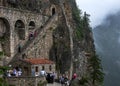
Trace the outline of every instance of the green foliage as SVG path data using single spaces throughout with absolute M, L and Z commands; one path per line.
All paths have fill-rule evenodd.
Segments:
M 77 22 L 78 26 L 81 21 L 82 16 L 80 15 L 82 15 L 82 11 L 77 8 L 74 8 L 72 11 L 73 18 L 75 21 L 76 24 Z
M 46 86 L 47 82 L 47 81 L 42 82 L 41 80 L 38 84 L 38 86 Z
M 85 12 L 84 13 L 84 17 L 83 15 L 82 21 L 83 27 L 85 27 L 90 28 L 89 21 L 90 23 L 90 18 L 89 20 L 90 15 Z
M 85 85 L 83 84 L 88 83 L 88 78 L 86 77 L 82 77 L 80 80 L 80 85 Z
M 0 75 L 3 75 L 7 70 L 12 69 L 10 67 L 6 66 L 0 66 Z
M 2 51 L 0 51 L 0 56 L 3 56 L 4 54 L 4 52 Z
M 76 25 L 75 33 L 75 37 L 78 39 L 82 39 L 83 35 L 83 32 L 81 26 L 81 14 L 82 14 L 81 10 L 77 9 L 79 8 L 74 8 L 72 11 L 72 15 Z
M 1 36 L 3 37 L 0 37 L 0 42 L 4 42 L 5 40 L 5 36 Z
M 45 38 L 46 36 L 46 34 L 45 34 L 41 37 Z
M 13 85 L 8 85 L 5 80 L 4 78 L 0 78 L 0 86 L 11 86 Z
M 1 61 L 3 57 L 4 59 L 4 52 L 2 51 L 0 51 L 0 59 Z
M 72 13 L 73 19 L 75 22 L 76 27 L 75 32 L 75 37 L 80 40 L 82 40 L 84 37 L 85 31 L 84 33 L 85 29 L 89 30 L 90 28 L 89 21 L 90 23 L 89 17 L 90 15 L 85 12 L 84 15 L 82 15 L 82 11 L 80 10 L 76 7 L 77 8 L 72 9 Z
M 104 75 L 101 64 L 101 61 L 97 55 L 94 55 L 92 58 L 91 56 L 90 63 L 89 67 L 91 71 L 91 76 L 93 85 L 95 85 L 97 83 L 102 84 L 104 79 Z
M 5 80 L 3 78 L 0 78 L 0 83 L 1 83 Z
M 81 29 L 76 28 L 76 31 L 75 29 L 77 39 L 82 39 L 83 37 L 83 31 L 82 33 Z

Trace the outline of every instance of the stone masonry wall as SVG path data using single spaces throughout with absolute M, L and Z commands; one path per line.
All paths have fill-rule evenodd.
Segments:
M 34 45 L 31 44 L 26 50 L 26 52 L 25 52 L 28 58 L 49 58 L 49 51 L 51 48 L 53 44 L 53 40 L 52 35 L 53 31 L 57 26 L 56 22 L 57 24 L 56 20 L 57 22 L 57 15 L 54 15 L 51 19 L 50 23 L 49 21 L 47 25 L 46 23 L 44 27 L 43 25 L 43 28 L 40 33 L 39 33 L 37 37 L 34 41 L 33 43 Z
M 38 83 L 43 82 L 45 84 L 44 82 L 45 82 L 46 80 L 45 80 L 45 77 L 6 77 L 6 80 L 8 84 L 12 86 L 38 86 Z M 46 85 L 45 85 L 46 86 Z
M 44 16 L 40 14 L 31 12 L 29 11 L 20 10 L 16 9 L 12 9 L 5 7 L 0 7 L 0 18 L 6 19 L 8 22 L 10 26 L 10 47 L 11 57 L 14 55 L 16 50 L 14 50 L 16 45 L 18 45 L 20 41 L 19 39 L 19 41 L 15 41 L 15 29 L 14 31 L 15 27 L 15 24 L 17 20 L 21 20 L 24 24 L 25 26 L 24 30 L 25 28 L 25 38 L 27 38 L 23 41 L 23 45 L 28 39 L 28 26 L 30 22 L 30 21 L 34 21 L 35 25 L 35 29 L 36 28 L 42 27 L 40 26 L 43 25 L 47 20 L 48 19 L 47 16 Z

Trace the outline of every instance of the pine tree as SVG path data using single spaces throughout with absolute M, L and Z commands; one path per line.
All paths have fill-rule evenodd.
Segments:
M 97 86 L 98 86 L 99 85 L 102 85 L 104 79 L 104 75 L 103 70 L 101 65 L 101 61 L 97 55 L 93 55 L 95 56 L 91 57 L 89 61 L 90 61 L 90 65 L 89 66 L 91 73 L 90 73 L 92 81 L 93 86 L 96 86 L 98 84 Z

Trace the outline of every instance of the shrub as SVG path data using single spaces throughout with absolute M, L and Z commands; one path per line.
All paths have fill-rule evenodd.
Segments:
M 46 86 L 47 82 L 48 81 L 40 81 L 38 84 L 38 86 Z

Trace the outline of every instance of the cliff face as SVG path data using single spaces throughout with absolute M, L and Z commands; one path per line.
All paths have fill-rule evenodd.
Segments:
M 38 13 L 39 13 L 48 17 L 53 16 L 51 15 L 57 14 L 58 16 L 58 20 L 56 24 L 57 25 L 51 33 L 49 37 L 51 37 L 52 40 L 51 43 L 53 40 L 53 44 L 50 49 L 46 51 L 50 54 L 49 55 L 48 57 L 56 62 L 56 68 L 59 73 L 65 73 L 72 74 L 72 72 L 70 71 L 76 72 L 80 77 L 85 76 L 88 72 L 88 66 L 87 68 L 88 63 L 88 59 L 91 58 L 92 55 L 94 55 L 94 46 L 92 37 L 92 33 L 88 23 L 84 23 L 83 21 L 77 22 L 80 20 L 74 20 L 77 18 L 74 18 L 74 12 L 77 8 L 75 0 L 36 0 L 7 0 L 6 3 L 8 4 L 4 5 L 13 8 L 15 8 L 32 11 Z M 85 13 L 85 18 L 82 19 L 86 21 L 86 15 Z M 49 41 L 46 40 L 46 41 L 49 45 Z M 34 53 L 37 53 L 37 51 L 34 51 Z M 80 37 L 77 38 L 76 35 Z M 36 44 L 40 45 L 40 43 L 35 44 L 38 45 Z M 81 29 L 80 26 L 83 26 Z M 48 32 L 47 34 L 49 34 Z M 34 49 L 34 46 L 33 47 Z
M 78 24 L 76 20 L 74 18 L 73 11 L 78 8 L 77 7 L 76 4 L 74 0 L 69 1 L 65 0 L 65 1 L 61 3 L 63 3 L 63 6 L 59 8 L 61 8 L 62 15 L 60 12 L 59 19 L 59 24 L 54 33 L 54 42 L 55 44 L 53 45 L 54 49 L 52 49 L 56 52 L 54 52 L 56 63 L 57 61 L 57 69 L 60 70 L 60 73 L 70 72 L 72 70 L 77 73 L 80 77 L 86 76 L 88 75 L 89 77 L 89 73 L 88 64 L 89 66 L 88 59 L 90 58 L 95 54 L 94 41 L 93 41 L 91 28 L 90 28 L 88 23 L 82 24 L 82 21 L 80 25 L 84 27 L 78 29 L 82 29 L 81 31 L 82 35 L 79 35 L 81 36 L 77 38 L 76 35 L 77 34 L 76 32 Z M 72 68 L 70 67 L 73 66 Z

